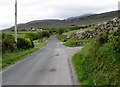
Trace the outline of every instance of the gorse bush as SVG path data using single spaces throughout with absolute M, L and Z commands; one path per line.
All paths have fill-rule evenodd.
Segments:
M 32 41 L 28 38 L 18 38 L 17 44 L 17 48 L 20 49 L 28 49 L 34 47 L 34 45 Z

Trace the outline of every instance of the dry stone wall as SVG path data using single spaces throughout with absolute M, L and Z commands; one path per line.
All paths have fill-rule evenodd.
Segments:
M 119 21 L 120 21 L 118 18 L 113 18 L 115 19 L 111 19 L 110 21 L 105 22 L 101 24 L 98 24 L 95 29 L 86 30 L 86 31 L 75 32 L 73 33 L 69 36 L 66 37 L 69 37 L 82 39 L 89 38 L 93 38 L 97 36 L 99 32 L 102 32 L 103 30 L 107 30 L 109 34 L 113 32 L 118 30 L 119 25 Z

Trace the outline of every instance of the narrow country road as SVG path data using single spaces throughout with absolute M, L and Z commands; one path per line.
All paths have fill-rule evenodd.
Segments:
M 41 49 L 36 52 L 32 55 L 24 60 L 17 63 L 13 65 L 7 69 L 2 72 L 2 84 L 5 85 L 73 85 L 73 82 L 71 76 L 70 68 L 68 62 L 68 58 L 71 58 L 73 54 L 80 50 L 80 47 L 74 48 L 65 47 L 59 40 L 57 40 L 55 36 L 51 36 L 51 39 L 49 43 Z

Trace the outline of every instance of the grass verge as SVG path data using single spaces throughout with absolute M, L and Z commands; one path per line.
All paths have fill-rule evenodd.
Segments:
M 65 46 L 72 47 L 77 47 L 82 46 L 89 42 L 89 40 L 87 40 L 83 39 L 83 40 L 75 38 L 70 38 L 72 39 L 68 39 L 64 44 Z
M 80 81 L 81 85 L 120 85 L 120 77 L 119 79 L 120 75 L 119 73 L 120 71 L 120 53 L 116 52 L 116 50 L 114 50 L 112 45 L 109 42 L 102 45 L 101 46 L 97 45 L 94 44 L 94 41 L 91 41 L 91 42 L 85 45 L 80 52 L 77 53 L 73 56 L 72 61 L 76 71 L 77 77 L 78 75 L 78 80 Z
M 20 60 L 24 59 L 29 56 L 34 52 L 41 48 L 48 43 L 50 39 L 46 39 L 45 41 L 40 44 L 38 44 L 33 48 L 32 48 L 25 50 L 17 50 L 13 52 L 7 52 L 3 54 L 2 55 L 2 62 L 1 63 L 3 64 L 0 64 L 1 65 L 3 66 L 0 68 L 4 68 L 3 69 L 8 66 L 15 63 Z
M 63 42 L 67 41 L 67 39 L 66 39 L 61 35 L 58 34 L 56 35 L 59 40 Z

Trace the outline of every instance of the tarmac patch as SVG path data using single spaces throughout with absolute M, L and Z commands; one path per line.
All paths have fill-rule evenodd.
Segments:
M 61 54 L 55 54 L 55 56 L 59 56 Z
M 50 69 L 50 72 L 55 72 L 57 70 L 53 68 L 54 69 Z

